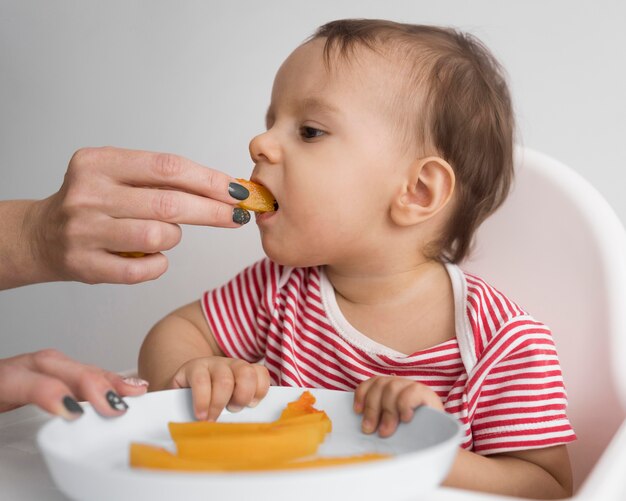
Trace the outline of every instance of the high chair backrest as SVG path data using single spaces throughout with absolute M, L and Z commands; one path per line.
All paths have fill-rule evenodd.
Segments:
M 546 156 L 520 147 L 516 152 L 516 179 L 511 193 L 502 207 L 484 223 L 478 231 L 472 256 L 461 267 L 482 277 L 552 329 L 562 368 L 569 400 L 568 414 L 579 439 L 569 446 L 576 487 L 584 480 L 626 415 L 626 233 L 618 218 L 600 194 L 578 174 L 564 165 Z

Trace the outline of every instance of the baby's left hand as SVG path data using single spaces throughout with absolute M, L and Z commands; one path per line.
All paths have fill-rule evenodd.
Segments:
M 393 434 L 400 422 L 408 422 L 412 419 L 415 409 L 423 404 L 439 410 L 444 410 L 443 404 L 437 394 L 426 385 L 405 378 L 389 376 L 376 376 L 360 384 L 355 391 L 354 411 L 359 414 L 363 414 L 362 431 L 369 434 L 378 430 L 379 437 L 387 437 Z

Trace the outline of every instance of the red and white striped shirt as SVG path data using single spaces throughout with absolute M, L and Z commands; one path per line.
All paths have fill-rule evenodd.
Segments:
M 378 375 L 393 375 L 409 378 L 427 385 L 439 395 L 447 411 L 459 419 L 465 431 L 462 447 L 483 455 L 564 444 L 576 438 L 566 414 L 566 395 L 559 363 L 550 330 L 481 279 L 465 273 L 455 265 L 446 265 L 454 290 L 456 337 L 433 347 L 407 355 L 377 343 L 356 330 L 343 316 L 337 304 L 333 288 L 321 267 L 303 268 L 282 267 L 264 258 L 245 270 L 224 286 L 205 293 L 202 300 L 204 313 L 217 342 L 227 356 L 254 362 L 264 359 L 274 385 L 322 388 L 353 391 L 361 382 Z

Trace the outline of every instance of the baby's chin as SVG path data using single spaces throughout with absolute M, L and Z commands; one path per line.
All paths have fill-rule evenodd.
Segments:
M 270 260 L 279 265 L 296 268 L 303 268 L 323 265 L 323 261 L 318 258 L 316 259 L 311 256 L 305 256 L 300 253 L 294 252 L 285 246 L 267 244 L 264 240 L 262 243 L 265 254 Z

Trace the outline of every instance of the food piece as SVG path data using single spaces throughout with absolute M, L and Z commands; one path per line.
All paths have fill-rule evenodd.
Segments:
M 267 430 L 241 435 L 231 435 L 202 438 L 185 438 L 175 441 L 178 456 L 189 459 L 232 462 L 244 457 L 250 464 L 257 464 L 283 462 L 311 455 L 316 453 L 326 434 L 324 424 L 320 422 L 316 424 L 308 424 L 292 426 L 277 426 Z
M 273 422 L 265 423 L 227 423 L 217 422 L 197 421 L 195 422 L 172 422 L 168 423 L 168 428 L 171 436 L 174 441 L 181 440 L 187 438 L 203 438 L 219 436 L 238 436 L 266 431 L 275 425 Z
M 240 458 L 235 462 L 197 460 L 182 458 L 161 447 L 138 443 L 131 443 L 130 450 L 130 466 L 138 468 L 185 471 L 189 472 L 198 471 L 204 472 L 227 471 L 258 471 L 287 470 L 346 465 L 357 463 L 386 459 L 391 456 L 384 454 L 372 453 L 359 455 L 330 457 L 319 457 L 305 460 L 277 463 L 253 464 L 246 462 L 245 458 Z
M 124 251 L 120 252 L 117 252 L 118 255 L 122 257 L 134 258 L 138 258 L 146 256 L 147 254 L 143 252 L 137 251 Z
M 333 466 L 383 459 L 390 456 L 377 453 L 338 457 L 315 457 L 318 448 L 332 428 L 332 423 L 325 412 L 314 407 L 315 397 L 306 390 L 296 401 L 288 403 L 277 420 L 267 423 L 227 423 L 205 422 L 168 423 L 169 430 L 178 451 L 173 453 L 164 448 L 138 443 L 130 443 L 130 463 L 132 467 L 185 471 L 258 471 L 296 469 Z
M 245 187 L 249 192 L 249 197 L 238 204 L 239 207 L 256 212 L 271 212 L 277 210 L 278 205 L 273 195 L 263 186 L 254 182 L 241 179 L 236 180 Z
M 264 432 L 269 430 L 278 426 L 291 426 L 323 422 L 322 430 L 326 433 L 330 432 L 332 428 L 331 422 L 325 412 L 321 411 L 313 413 L 266 423 L 248 423 L 212 422 L 202 421 L 177 423 L 173 422 L 168 423 L 168 428 L 171 436 L 174 441 L 181 440 L 187 438 L 206 438 L 218 436 L 239 436 Z
M 304 391 L 296 401 L 288 403 L 286 407 L 281 414 L 279 420 L 282 420 L 309 414 L 323 413 L 325 412 L 314 408 L 315 398 L 309 391 Z

